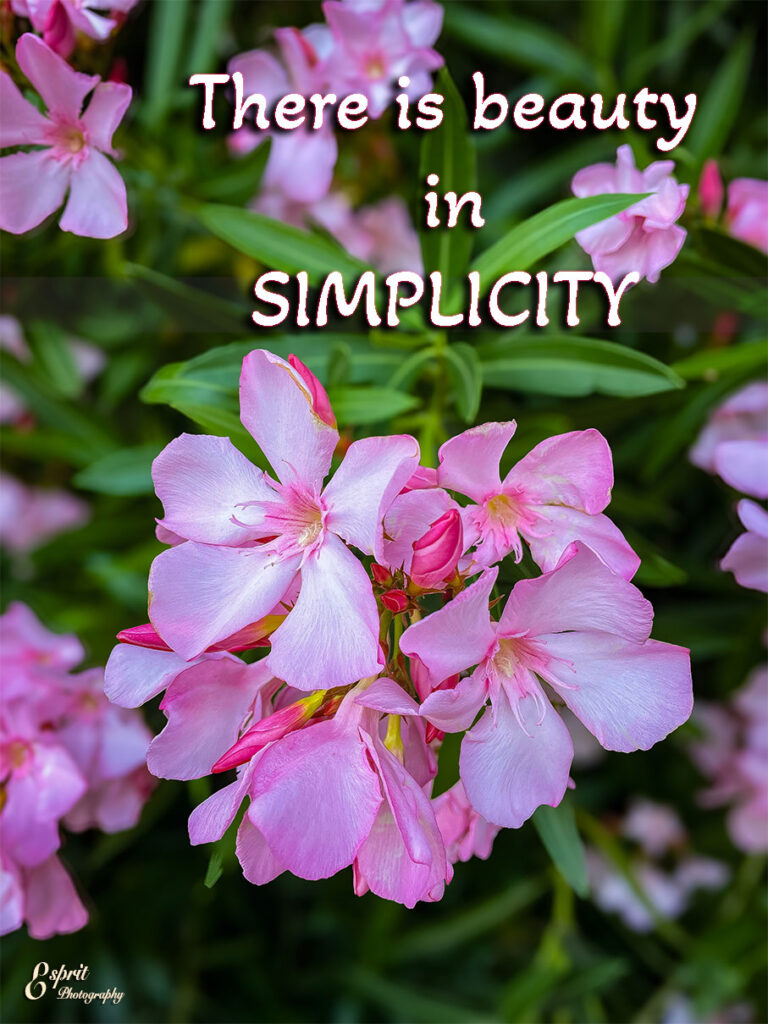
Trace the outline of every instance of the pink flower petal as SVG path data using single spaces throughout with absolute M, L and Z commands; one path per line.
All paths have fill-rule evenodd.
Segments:
M 132 88 L 126 84 L 113 82 L 102 82 L 97 86 L 82 118 L 82 122 L 88 130 L 90 143 L 99 149 L 113 155 L 112 146 L 112 136 L 123 118 L 132 98 Z
M 628 752 L 639 749 L 647 750 L 687 720 L 693 707 L 690 654 L 686 648 L 651 640 L 638 644 L 604 633 L 568 633 L 544 638 L 548 653 L 564 662 L 550 665 L 553 685 L 565 684 L 559 692 L 573 712 L 606 749 Z
M 317 552 L 310 555 L 301 570 L 301 587 L 298 599 L 284 622 L 272 636 L 272 649 L 268 659 L 274 675 L 300 690 L 311 690 L 349 684 L 380 672 L 379 619 L 370 581 L 362 565 L 337 537 L 329 534 Z
M 515 421 L 500 423 L 487 423 L 470 429 L 451 439 L 441 446 L 439 453 L 438 481 L 441 486 L 468 496 L 477 502 L 501 491 L 499 468 L 501 457 L 516 429 Z
M 264 836 L 274 857 L 290 871 L 302 878 L 315 879 L 328 877 L 351 864 L 372 826 L 382 799 L 378 779 L 369 762 L 367 751 L 356 729 L 346 729 L 332 721 L 318 724 L 290 734 L 265 751 L 253 780 L 248 816 Z
M 122 178 L 112 163 L 103 154 L 92 148 L 84 161 L 72 171 L 69 198 L 59 224 L 61 229 L 81 236 L 105 239 L 111 238 L 125 231 L 128 225 L 126 189 Z
M 615 524 L 604 514 L 591 515 L 575 509 L 555 505 L 537 508 L 539 519 L 533 532 L 524 534 L 534 559 L 545 573 L 555 568 L 569 544 L 578 539 L 591 548 L 617 575 L 629 580 L 634 576 L 640 564 L 640 560 Z
M 85 97 L 99 82 L 99 76 L 90 76 L 77 72 L 63 59 L 56 54 L 40 39 L 32 33 L 25 33 L 19 40 L 16 47 L 16 57 L 23 72 L 42 97 L 49 111 L 74 120 L 79 116 Z
M 62 205 L 72 171 L 67 166 L 56 159 L 49 150 L 16 153 L 0 158 L 0 228 L 15 234 L 27 232 L 38 225 Z
M 150 620 L 164 640 L 186 660 L 195 658 L 213 644 L 233 634 L 268 614 L 282 598 L 292 581 L 299 564 L 298 556 L 280 561 L 262 548 L 233 548 L 200 544 L 189 541 L 162 552 L 154 561 L 150 573 Z
M 238 829 L 236 841 L 236 854 L 242 868 L 245 879 L 253 884 L 260 885 L 265 884 L 271 881 L 285 870 L 271 852 L 263 836 L 246 815 L 242 820 Z
M 426 697 L 420 708 L 420 715 L 438 728 L 446 732 L 460 732 L 471 726 L 487 696 L 486 673 L 482 665 L 469 676 L 460 680 L 453 689 L 436 689 Z
M 245 357 L 240 382 L 240 404 L 242 421 L 268 459 L 279 479 L 285 483 L 299 479 L 311 487 L 319 488 L 330 467 L 331 459 L 338 440 L 338 433 L 318 416 L 312 407 L 311 396 L 300 376 L 286 361 L 264 350 L 256 350 Z
M 607 442 L 601 433 L 593 428 L 550 437 L 537 445 L 511 469 L 504 481 L 504 490 L 513 489 L 523 494 L 526 501 L 540 505 L 560 505 L 578 509 L 591 514 L 601 513 L 610 500 L 611 489 L 613 485 L 613 470 L 611 452 Z
M 4 148 L 9 146 L 33 144 L 45 144 L 47 130 L 51 124 L 46 117 L 24 98 L 8 73 L 3 71 L 0 75 L 0 108 L 3 112 L 3 118 L 0 127 L 0 147 Z
M 741 492 L 760 499 L 768 499 L 768 440 L 726 440 L 717 445 L 714 454 L 714 462 L 715 470 L 728 485 Z
M 369 437 L 353 442 L 336 472 L 323 493 L 323 499 L 328 510 L 327 527 L 363 552 L 378 558 L 383 557 L 383 519 L 390 506 L 418 465 L 419 447 L 415 439 L 406 435 L 387 437 Z
M 113 648 L 105 669 L 105 693 L 109 700 L 122 707 L 136 708 L 166 689 L 177 675 L 189 667 L 189 663 L 174 652 L 139 647 L 122 643 Z
M 368 687 L 355 697 L 355 703 L 387 713 L 406 716 L 419 714 L 419 706 L 413 698 L 397 683 L 390 679 L 382 677 L 376 680 Z
M 214 436 L 183 434 L 170 442 L 154 461 L 152 471 L 155 490 L 164 507 L 165 515 L 160 525 L 172 532 L 189 540 L 217 545 L 241 545 L 261 535 L 258 529 L 247 529 L 232 520 L 258 521 L 253 509 L 242 509 L 243 504 L 254 501 L 275 501 L 276 495 L 264 480 L 264 474 L 250 463 L 228 438 Z
M 437 683 L 483 660 L 496 636 L 491 625 L 488 603 L 498 572 L 497 568 L 483 572 L 479 579 L 438 610 L 410 626 L 402 635 L 400 647 L 404 655 L 417 657 L 428 669 L 433 683 Z
M 53 856 L 43 864 L 29 871 L 26 877 L 26 895 L 25 916 L 30 936 L 38 940 L 48 939 L 57 934 L 71 933 L 85 926 L 88 920 L 88 913 L 81 901 L 70 877 L 57 857 Z
M 472 806 L 485 820 L 502 827 L 518 828 L 543 804 L 557 806 L 565 795 L 573 753 L 572 742 L 565 726 L 557 713 L 547 704 L 543 718 L 539 722 L 539 711 L 533 698 L 529 696 L 520 700 L 519 711 L 529 735 L 524 732 L 513 713 L 506 695 L 502 692 L 494 706 L 495 715 L 488 709 L 478 724 L 466 734 L 462 743 L 460 766 L 461 777 Z

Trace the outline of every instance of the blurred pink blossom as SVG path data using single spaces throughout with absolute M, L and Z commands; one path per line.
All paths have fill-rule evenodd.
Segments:
M 90 518 L 90 509 L 87 504 L 67 491 L 59 489 L 29 487 L 7 474 L 0 473 L 0 543 L 10 551 L 24 553 L 34 550 L 61 533 L 82 527 Z
M 22 71 L 40 94 L 48 109 L 48 117 L 26 100 L 6 72 L 0 72 L 0 99 L 4 114 L 0 147 L 33 145 L 44 148 L 19 152 L 0 158 L 0 227 L 18 235 L 37 226 L 61 206 L 68 192 L 67 202 L 59 224 L 62 230 L 89 237 L 110 238 L 125 231 L 128 225 L 125 183 L 106 155 L 116 156 L 111 137 L 123 117 L 132 97 L 131 87 L 76 72 L 38 37 L 26 32 L 16 44 L 16 58 Z M 81 110 L 87 94 L 94 92 L 85 112 Z
M 747 495 L 762 499 L 768 498 L 768 383 L 754 381 L 732 395 L 712 412 L 690 452 L 690 458 L 693 464 L 709 472 L 718 474 L 727 484 Z
M 490 856 L 493 842 L 500 829 L 496 826 L 489 823 L 474 810 L 467 796 L 462 782 L 458 781 L 448 790 L 432 800 L 438 825 L 446 848 L 446 856 L 451 863 L 466 862 L 474 856 L 484 860 Z
M 65 59 L 71 55 L 75 46 L 77 32 L 100 41 L 106 40 L 120 21 L 136 4 L 139 0 L 11 0 L 11 7 L 17 15 L 30 19 L 35 30 L 43 33 L 44 42 Z M 108 15 L 97 13 L 106 10 Z
M 741 178 L 731 181 L 728 187 L 727 205 L 725 215 L 725 223 L 730 234 L 768 254 L 768 181 L 756 179 Z
M 679 185 L 673 176 L 674 161 L 657 161 L 642 171 L 636 169 L 632 150 L 628 144 L 618 147 L 616 165 L 599 163 L 580 170 L 572 179 L 572 191 L 578 198 L 613 193 L 653 193 L 624 212 L 577 233 L 576 240 L 591 257 L 596 271 L 604 271 L 615 281 L 632 271 L 637 271 L 651 283 L 658 281 L 661 270 L 673 262 L 680 250 L 686 237 L 686 231 L 676 224 L 684 209 L 689 192 L 689 185 Z
M 737 506 L 739 517 L 746 531 L 735 540 L 720 563 L 721 570 L 732 572 L 740 586 L 768 593 L 768 512 L 751 500 L 743 499 Z
M 700 176 L 698 190 L 702 210 L 706 218 L 716 219 L 721 211 L 724 195 L 724 187 L 717 162 L 712 158 L 705 162 Z

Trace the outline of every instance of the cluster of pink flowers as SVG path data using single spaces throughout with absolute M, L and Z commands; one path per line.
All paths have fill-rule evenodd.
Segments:
M 3 681 L 0 713 L 0 935 L 15 930 L 25 922 L 32 938 L 43 939 L 83 927 L 89 916 L 57 854 L 61 843 L 60 824 L 77 833 L 93 827 L 111 833 L 135 826 L 153 784 L 145 766 L 146 750 L 151 736 L 139 715 L 113 706 L 103 696 L 103 669 L 70 672 L 84 658 L 83 648 L 75 636 L 50 633 L 26 605 L 14 602 L 0 618 L 0 638 L 3 654 Z
M 768 383 L 756 382 L 746 386 L 731 396 L 713 412 L 690 452 L 691 461 L 698 467 L 718 475 L 730 486 L 753 498 L 768 499 Z M 738 537 L 720 563 L 722 569 L 732 572 L 740 586 L 768 593 L 768 512 L 754 501 L 745 498 L 738 503 L 737 512 L 746 532 Z
M 369 117 L 379 118 L 391 102 L 403 76 L 409 81 L 401 91 L 416 99 L 431 90 L 431 73 L 443 64 L 443 59 L 433 48 L 442 27 L 443 7 L 432 0 L 326 0 L 322 7 L 326 22 L 301 29 L 284 28 L 274 31 L 280 58 L 261 48 L 235 56 L 228 64 L 229 74 L 242 73 L 244 94 L 261 93 L 271 102 L 292 91 L 304 95 L 334 93 L 340 98 L 357 92 L 367 97 Z M 263 133 L 243 127 L 230 137 L 234 152 L 247 153 L 270 136 L 271 148 L 258 196 L 252 205 L 260 213 L 297 225 L 316 224 L 331 232 L 349 251 L 383 269 L 421 269 L 417 238 L 403 201 L 394 197 L 354 214 L 344 193 L 330 191 L 338 154 L 337 138 L 331 129 Z
M 629 928 L 639 932 L 652 931 L 656 917 L 676 918 L 685 912 L 695 891 L 701 889 L 721 889 L 730 878 L 727 867 L 718 861 L 692 852 L 683 822 L 672 808 L 642 798 L 634 801 L 618 825 L 619 834 L 636 845 L 629 863 L 629 870 L 634 884 L 599 852 L 594 848 L 587 849 L 587 863 L 593 898 L 598 906 L 605 911 L 618 914 Z
M 745 852 L 768 852 L 768 667 L 762 666 L 755 669 L 727 706 L 703 702 L 697 705 L 695 720 L 703 735 L 691 745 L 692 759 L 713 785 L 701 795 L 701 803 L 707 807 L 730 805 L 727 820 L 727 827 L 733 844 Z
M 68 59 L 75 49 L 78 33 L 98 41 L 106 41 L 139 0 L 11 0 L 11 8 L 17 16 L 29 19 L 36 32 L 42 33 L 45 43 L 63 58 Z
M 661 270 L 673 262 L 685 241 L 686 231 L 676 223 L 682 214 L 689 194 L 689 185 L 679 185 L 673 176 L 674 161 L 656 161 L 641 172 L 636 167 L 631 147 L 625 144 L 618 148 L 616 165 L 601 163 L 589 166 L 577 172 L 572 181 L 572 192 L 578 198 L 615 193 L 652 193 L 624 212 L 577 233 L 576 239 L 585 252 L 590 255 L 595 270 L 607 273 L 615 282 L 634 270 L 651 283 L 658 281 Z
M 0 228 L 19 235 L 36 227 L 66 202 L 59 224 L 62 230 L 89 237 L 110 238 L 125 231 L 128 225 L 125 183 L 108 157 L 117 157 L 111 140 L 131 101 L 132 89 L 125 83 L 101 82 L 100 77 L 77 72 L 39 37 L 26 32 L 16 44 L 16 59 L 20 69 L 40 96 L 48 111 L 45 115 L 27 100 L 6 71 L 0 71 L 0 104 L 3 110 L 0 148 L 25 147 L 0 158 Z M 88 94 L 92 94 L 84 111 L 83 106 Z M 72 3 L 72 10 L 86 6 Z
M 502 476 L 499 465 L 515 429 L 514 422 L 476 426 L 441 446 L 438 470 L 421 467 L 418 443 L 410 436 L 368 437 L 349 444 L 335 473 L 326 481 L 340 438 L 323 384 L 299 360 L 256 349 L 244 359 L 240 385 L 241 419 L 273 468 L 270 474 L 256 469 L 225 437 L 181 435 L 156 458 L 152 475 L 165 512 L 157 531 L 170 547 L 156 558 L 150 574 L 150 624 L 125 630 L 106 667 L 106 693 L 117 704 L 133 708 L 165 690 L 160 707 L 169 722 L 148 748 L 148 767 L 161 778 L 190 779 L 236 768 L 238 777 L 199 806 L 189 819 L 192 843 L 214 842 L 228 829 L 244 799 L 250 801 L 238 829 L 237 852 L 246 878 L 260 885 L 284 871 L 315 880 L 353 865 L 355 889 L 411 905 L 440 898 L 455 861 L 488 854 L 498 827 L 520 827 L 541 804 L 558 805 L 568 786 L 574 746 L 558 709 L 564 702 L 607 750 L 646 750 L 687 719 L 693 703 L 688 650 L 650 639 L 653 609 L 630 581 L 639 560 L 605 512 L 613 480 L 610 449 L 595 429 L 549 437 Z M 464 732 L 458 784 L 433 800 L 432 789 L 444 732 Z M 520 563 L 526 545 L 543 574 L 518 581 L 501 607 L 497 563 L 510 556 Z M 267 656 L 247 664 L 236 653 L 261 646 Z
M 739 178 L 731 181 L 728 187 L 726 207 L 723 216 L 723 224 L 730 235 L 768 254 L 768 181 L 748 178 Z M 708 160 L 703 167 L 699 183 L 699 198 L 704 216 L 711 220 L 716 220 L 722 212 L 725 189 L 716 160 Z

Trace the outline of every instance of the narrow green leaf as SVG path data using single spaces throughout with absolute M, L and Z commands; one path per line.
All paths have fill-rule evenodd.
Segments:
M 367 269 L 366 265 L 329 240 L 248 210 L 219 204 L 204 204 L 196 208 L 197 217 L 212 233 L 237 250 L 269 267 L 292 274 L 302 270 L 307 271 L 311 282 L 317 282 L 334 270 L 339 271 L 346 277 L 357 277 Z
M 684 381 L 669 367 L 650 356 L 617 343 L 594 339 L 549 335 L 540 337 L 525 336 L 518 341 L 506 337 L 477 347 L 485 386 L 567 397 L 583 396 L 593 393 L 630 397 L 654 394 L 684 387 Z
M 368 387 L 344 387 L 329 390 L 329 397 L 336 416 L 340 424 L 363 425 L 391 419 L 413 409 L 419 405 L 418 399 L 403 392 L 390 388 Z
M 218 46 L 232 6 L 232 0 L 202 0 L 197 9 L 195 19 L 195 30 L 186 65 L 187 75 L 209 72 L 215 70 Z
M 474 47 L 491 56 L 499 57 L 506 65 L 515 64 L 534 69 L 558 81 L 571 81 L 590 86 L 597 84 L 595 71 L 591 62 L 567 39 L 538 23 L 518 17 L 498 17 L 479 10 L 476 5 L 468 6 L 454 2 L 446 5 L 445 11 L 446 29 L 465 45 Z
M 750 34 L 745 34 L 729 51 L 711 78 L 697 110 L 689 133 L 685 141 L 686 148 L 702 163 L 705 158 L 718 156 L 737 120 L 737 116 L 742 102 L 752 60 L 753 41 Z
M 123 274 L 135 281 L 141 290 L 172 318 L 174 325 L 180 329 L 187 328 L 203 331 L 213 331 L 242 332 L 247 329 L 249 318 L 248 306 L 239 306 L 235 303 L 197 288 L 193 288 L 179 280 L 160 273 L 138 264 L 126 263 L 123 267 Z
M 578 895 L 584 897 L 588 895 L 589 889 L 584 848 L 576 824 L 573 808 L 566 798 L 558 807 L 540 806 L 533 815 L 532 821 L 543 843 L 559 872 Z
M 104 456 L 77 473 L 73 479 L 74 484 L 80 488 L 106 494 L 128 496 L 152 493 L 151 464 L 163 446 L 156 444 L 149 444 L 121 449 Z
M 473 143 L 467 132 L 467 116 L 463 101 L 447 69 L 443 68 L 438 75 L 435 90 L 445 97 L 442 123 L 438 128 L 425 133 L 422 140 L 420 160 L 420 176 L 425 188 L 427 176 L 431 173 L 439 174 L 438 195 L 452 190 L 459 196 L 476 188 L 476 164 Z M 444 293 L 466 270 L 472 247 L 472 229 L 468 224 L 469 212 L 466 208 L 461 211 L 459 223 L 453 228 L 427 228 L 422 221 L 420 232 L 422 254 L 426 273 L 438 271 L 442 274 Z M 444 221 L 448 213 L 441 206 L 440 219 Z
M 742 343 L 723 348 L 706 349 L 676 362 L 671 367 L 678 375 L 686 380 L 702 380 L 713 381 L 731 371 L 746 371 L 760 368 L 765 369 L 768 362 L 768 348 L 764 339 L 759 341 Z
M 239 203 L 245 204 L 257 193 L 271 149 L 271 138 L 266 138 L 253 150 L 244 156 L 231 160 L 227 166 L 223 168 L 217 165 L 213 176 L 196 184 L 196 192 L 203 200 L 237 205 Z
M 27 337 L 39 368 L 45 375 L 53 390 L 63 397 L 74 398 L 80 393 L 83 387 L 83 381 L 76 364 L 72 348 L 72 341 L 62 329 L 49 322 L 36 322 L 27 327 Z
M 576 233 L 619 213 L 641 200 L 645 195 L 613 194 L 563 200 L 540 212 L 511 229 L 506 235 L 474 260 L 472 270 L 479 271 L 481 278 L 481 294 L 485 293 L 495 280 L 507 272 L 515 270 L 526 271 L 541 259 L 572 239 Z
M 472 423 L 478 414 L 482 392 L 483 376 L 476 350 L 472 345 L 460 342 L 447 345 L 442 353 L 454 390 L 454 396 L 459 414 L 466 423 Z
M 210 857 L 203 883 L 206 888 L 212 889 L 223 874 L 223 864 L 224 860 L 222 852 L 218 845 L 215 845 Z
M 153 128 L 159 127 L 171 106 L 174 98 L 185 83 L 181 70 L 181 58 L 187 27 L 187 18 L 189 10 L 189 0 L 156 0 L 152 5 L 148 52 L 145 76 L 145 94 L 143 106 L 143 115 L 145 123 Z
M 731 4 L 733 0 L 709 0 L 709 3 L 700 3 L 681 18 L 677 27 L 674 31 L 664 34 L 660 41 L 651 46 L 637 46 L 627 69 L 627 82 L 638 82 L 658 66 L 668 60 L 675 60 L 679 66 L 685 50 L 689 44 L 710 27 Z

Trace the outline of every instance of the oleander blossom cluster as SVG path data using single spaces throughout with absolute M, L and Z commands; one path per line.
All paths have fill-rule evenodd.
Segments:
M 106 693 L 117 704 L 133 708 L 161 693 L 167 725 L 149 746 L 148 767 L 159 778 L 189 779 L 233 771 L 232 780 L 193 810 L 188 827 L 193 845 L 220 840 L 245 803 L 237 830 L 237 854 L 247 880 L 262 885 L 286 870 L 306 879 L 322 879 L 352 865 L 355 889 L 407 904 L 440 899 L 457 861 L 488 854 L 499 827 L 520 827 L 541 804 L 558 805 L 569 784 L 573 743 L 558 709 L 566 705 L 607 750 L 646 750 L 686 720 L 693 704 L 688 650 L 651 639 L 652 608 L 630 581 L 640 561 L 606 512 L 613 480 L 611 450 L 596 429 L 547 438 L 502 475 L 499 467 L 515 430 L 514 422 L 483 424 L 445 442 L 437 470 L 421 467 L 418 442 L 410 436 L 367 437 L 341 444 L 328 394 L 302 361 L 257 349 L 244 358 L 240 383 L 241 419 L 272 468 L 259 471 L 225 437 L 181 435 L 153 463 L 153 483 L 165 510 L 157 534 L 169 547 L 156 558 L 149 575 L 149 623 L 123 631 L 106 667 Z M 445 793 L 432 792 L 445 732 L 462 733 L 459 780 Z M 518 577 L 526 549 L 542 573 L 507 588 L 498 577 L 503 566 L 517 563 Z
M 415 99 L 431 91 L 431 73 L 443 65 L 443 59 L 433 47 L 442 28 L 443 7 L 432 0 L 326 0 L 322 7 L 325 23 L 275 30 L 276 53 L 260 48 L 236 55 L 228 63 L 229 74 L 241 73 L 243 95 L 261 93 L 269 105 L 290 91 L 304 95 L 333 93 L 341 98 L 356 93 L 367 97 L 369 117 L 380 119 L 398 90 Z M 318 226 L 338 239 L 349 252 L 387 272 L 391 270 L 422 270 L 418 241 L 404 201 L 395 195 L 356 211 L 343 191 L 331 189 L 339 153 L 337 137 L 328 125 L 321 130 L 257 131 L 246 124 L 229 137 L 233 153 L 244 154 L 270 139 L 270 151 L 257 197 L 251 205 L 256 211 L 296 226 Z M 398 84 L 403 75 L 409 81 L 403 90 Z
M 721 890 L 729 880 L 729 869 L 721 862 L 693 851 L 683 822 L 672 808 L 643 798 L 636 798 L 625 814 L 614 826 L 621 838 L 631 844 L 625 872 L 621 870 L 600 851 L 591 847 L 586 850 L 588 873 L 594 902 L 604 911 L 617 914 L 626 926 L 637 932 L 652 931 L 658 919 L 676 919 L 687 910 L 696 890 Z
M 733 844 L 746 853 L 768 853 L 768 666 L 763 665 L 753 670 L 748 679 L 727 704 L 702 703 L 697 705 L 695 721 L 702 734 L 690 747 L 692 759 L 702 773 L 710 781 L 710 787 L 701 794 L 700 801 L 704 807 L 728 806 L 726 825 Z
M 721 568 L 732 573 L 742 587 L 768 593 L 768 513 L 763 506 L 749 498 L 768 499 L 768 383 L 755 382 L 747 385 L 729 397 L 713 411 L 690 452 L 690 458 L 694 465 L 718 476 L 730 486 L 748 496 L 737 503 L 738 518 L 746 530 L 733 543 L 720 563 Z
M 0 618 L 3 681 L 0 708 L 0 934 L 11 932 L 25 923 L 32 938 L 43 939 L 82 928 L 89 916 L 59 855 L 62 827 L 77 833 L 93 827 L 111 833 L 134 827 L 153 784 L 144 762 L 151 735 L 138 714 L 111 705 L 103 694 L 103 669 L 71 672 L 85 655 L 76 636 L 56 634 L 46 629 L 27 606 L 16 601 Z

